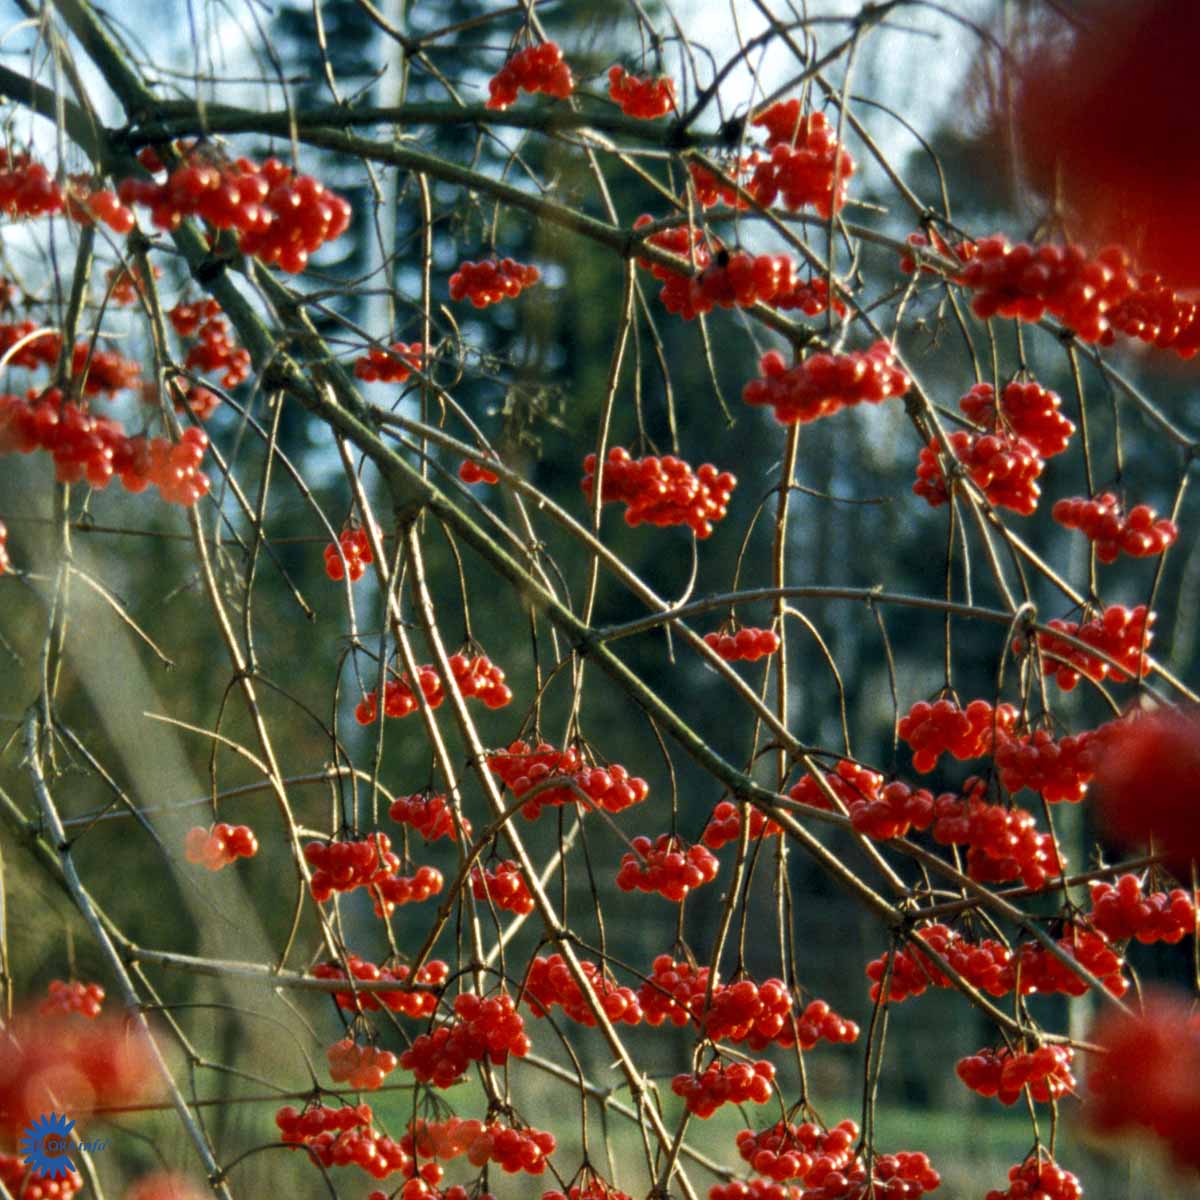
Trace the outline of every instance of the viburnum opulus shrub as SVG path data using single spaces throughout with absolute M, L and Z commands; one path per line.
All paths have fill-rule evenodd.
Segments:
M 1057 6 L 1004 5 L 967 27 L 942 7 L 847 12 L 739 3 L 728 36 L 659 5 L 304 7 L 207 18 L 167 3 L 154 30 L 81 0 L 57 0 L 2 41 L 0 371 L 0 1194 L 23 1200 L 90 1194 L 147 1200 L 287 1194 L 373 1200 L 633 1200 L 913 1200 L 926 1194 L 1030 1200 L 1163 1194 L 1196 1186 L 1200 1029 L 1194 1009 L 1200 773 L 1192 469 L 1200 443 L 1191 362 L 1200 346 L 1188 89 L 1196 19 L 1180 0 L 1095 9 L 1092 21 L 1058 27 Z M 925 33 L 974 65 L 949 106 L 894 87 Z M 1003 122 L 964 124 L 961 97 L 1004 93 Z M 73 1122 L 69 1154 L 30 1150 L 54 1114 Z

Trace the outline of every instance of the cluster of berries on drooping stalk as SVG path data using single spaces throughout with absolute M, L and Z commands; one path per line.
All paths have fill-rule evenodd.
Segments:
M 103 394 L 110 397 L 121 391 L 136 388 L 140 385 L 140 366 L 136 361 L 123 358 L 114 352 L 101 349 L 86 340 L 75 344 L 72 356 L 72 377 L 83 377 L 80 389 L 84 395 L 90 396 Z
M 1073 690 L 1082 675 L 1098 683 L 1107 678 L 1118 684 L 1148 674 L 1151 668 L 1147 651 L 1153 636 L 1151 629 L 1157 616 L 1144 605 L 1129 608 L 1122 605 L 1110 605 L 1098 617 L 1082 622 L 1053 619 L 1047 622 L 1048 629 L 1067 634 L 1111 658 L 1117 665 L 1091 654 L 1047 631 L 1036 635 L 1044 674 L 1053 675 L 1059 687 L 1066 691 Z M 1020 655 L 1026 648 L 1026 640 L 1018 638 L 1013 641 L 1013 652 Z
M 994 707 L 988 701 L 980 699 L 972 701 L 962 710 L 954 699 L 942 698 L 933 704 L 919 700 L 899 722 L 898 736 L 913 749 L 913 768 L 923 774 L 932 771 L 943 753 L 949 752 L 958 760 L 963 761 L 991 755 L 996 736 L 1009 734 L 1015 726 L 1017 711 L 1012 705 L 1004 703 Z
M 981 435 L 956 429 L 947 436 L 950 449 L 962 468 L 991 504 L 1028 516 L 1036 510 L 1041 491 L 1038 481 L 1045 462 L 1030 442 L 1008 431 Z M 913 491 L 933 507 L 938 507 L 949 501 L 950 491 L 939 457 L 940 444 L 935 438 L 920 450 Z
M 391 850 L 391 842 L 386 834 L 379 833 L 359 841 L 308 842 L 304 849 L 305 859 L 313 869 L 310 881 L 310 891 L 314 900 L 320 903 L 328 901 L 335 893 L 345 893 L 364 887 L 370 889 L 376 916 L 389 917 L 396 907 L 413 902 L 422 902 L 441 891 L 444 884 L 442 873 L 432 866 L 420 866 L 412 877 L 399 875 L 400 860 Z
M 94 189 L 91 177 L 85 174 L 70 176 L 66 194 L 44 165 L 35 161 L 25 152 L 11 153 L 0 147 L 0 212 L 12 217 L 39 216 L 63 212 L 80 225 L 89 226 L 99 219 L 120 236 L 128 234 L 134 226 L 134 215 L 110 189 Z
M 339 581 L 348 576 L 351 583 L 357 582 L 365 573 L 367 565 L 375 561 L 366 526 L 348 524 L 339 535 L 338 542 L 327 544 L 323 552 L 325 573 L 330 580 Z
M 926 830 L 934 817 L 934 795 L 926 789 L 915 789 L 900 780 L 885 784 L 883 775 L 847 760 L 841 760 L 834 772 L 824 773 L 826 782 L 845 807 L 853 828 L 861 834 L 878 841 L 906 836 L 910 829 Z M 791 799 L 830 811 L 834 806 L 811 775 L 806 775 L 788 791 Z
M 711 536 L 714 523 L 724 518 L 736 478 L 730 472 L 721 472 L 711 463 L 702 464 L 695 472 L 685 461 L 670 455 L 633 459 L 622 446 L 610 448 L 604 463 L 601 497 L 604 503 L 620 502 L 626 505 L 624 520 L 631 527 L 647 524 L 663 527 L 687 525 L 700 540 Z M 592 497 L 596 467 L 596 455 L 590 454 L 585 457 L 581 487 L 589 502 Z
M 880 774 L 851 760 L 839 760 L 833 771 L 823 773 L 824 781 L 847 809 L 856 801 L 877 799 L 885 778 Z M 788 793 L 790 799 L 818 808 L 829 810 L 834 807 L 811 774 L 804 774 Z
M 759 362 L 760 377 L 750 381 L 743 387 L 742 398 L 748 405 L 772 407 L 776 419 L 783 424 L 807 423 L 863 403 L 877 404 L 888 398 L 903 395 L 911 385 L 911 379 L 896 360 L 894 349 L 890 342 L 879 340 L 866 351 L 841 354 L 817 353 L 789 366 L 779 351 L 768 351 Z
M 416 1039 L 400 1058 L 401 1067 L 412 1072 L 418 1081 L 442 1088 L 453 1086 L 472 1062 L 488 1061 L 494 1065 L 503 1065 L 510 1056 L 524 1057 L 532 1045 L 524 1030 L 524 1024 L 511 997 L 505 992 L 484 998 L 472 993 L 463 993 L 455 998 L 453 1019 Z
M 475 308 L 483 308 L 507 299 L 516 299 L 524 289 L 538 283 L 541 274 L 536 266 L 523 264 L 507 257 L 499 261 L 491 260 L 463 262 L 449 280 L 450 297 L 454 300 L 469 299 Z
M 553 1134 L 532 1128 L 523 1130 L 509 1127 L 497 1121 L 482 1122 L 478 1120 L 452 1117 L 440 1122 L 415 1120 L 399 1144 L 415 1159 L 452 1159 L 464 1154 L 475 1168 L 494 1163 L 507 1173 L 543 1174 L 548 1164 L 548 1156 L 554 1152 L 557 1144 Z
M 35 321 L 27 320 L 20 322 L 0 322 L 0 357 L 6 357 L 6 365 L 32 370 L 42 366 L 55 367 L 61 350 L 62 338 L 58 331 L 46 329 L 31 338 L 10 354 L 11 349 L 41 328 Z
M 781 641 L 773 630 L 744 626 L 735 633 L 710 632 L 704 635 L 704 642 L 727 662 L 745 661 L 752 662 L 777 653 Z
M 1020 993 L 1083 995 L 1089 986 L 1038 942 L 1022 943 L 1015 952 L 992 937 L 973 943 L 945 925 L 937 924 L 917 930 L 914 939 L 892 957 L 888 1000 L 898 1002 L 925 992 L 929 986 L 944 988 L 953 986 L 952 980 L 920 949 L 924 944 L 939 954 L 958 975 L 984 993 L 998 998 L 1012 992 L 1020 981 Z M 1057 943 L 1064 952 L 1101 979 L 1107 990 L 1119 997 L 1127 991 L 1129 984 L 1123 973 L 1124 961 L 1101 933 L 1074 925 Z M 871 983 L 871 999 L 877 999 L 887 970 L 888 955 L 883 955 L 867 964 L 866 973 Z
M 452 1185 L 443 1191 L 439 1190 L 434 1181 L 441 1181 L 442 1169 L 438 1163 L 426 1163 L 421 1168 L 420 1177 L 409 1177 L 403 1185 L 392 1195 L 380 1190 L 374 1190 L 367 1195 L 366 1200 L 497 1200 L 493 1193 L 481 1191 L 472 1196 L 463 1185 Z
M 7 1190 L 7 1194 L 14 1200 L 68 1200 L 82 1189 L 85 1181 L 80 1173 L 63 1167 L 57 1179 L 34 1174 L 27 1164 L 25 1155 L 19 1153 L 11 1154 L 0 1152 L 0 1182 Z
M 444 795 L 426 792 L 396 798 L 389 807 L 389 816 L 395 821 L 413 828 L 427 841 L 435 841 L 441 838 L 457 840 L 458 832 L 452 809 Z M 464 838 L 469 840 L 472 833 L 472 825 L 466 817 L 459 817 Z
M 1096 556 L 1103 563 L 1113 563 L 1122 552 L 1132 557 L 1146 557 L 1162 555 L 1178 538 L 1178 526 L 1171 520 L 1157 517 L 1154 509 L 1146 505 L 1137 505 L 1126 514 L 1122 513 L 1119 500 L 1114 493 L 1103 493 L 1095 498 L 1075 497 L 1057 501 L 1052 510 L 1053 519 L 1068 528 L 1078 529 L 1095 544 Z
M 110 289 L 109 294 L 112 302 L 120 306 L 130 306 L 145 294 L 145 285 L 140 266 L 136 263 L 127 266 L 123 265 L 111 268 L 105 274 Z M 151 272 L 153 279 L 158 280 L 162 275 L 162 270 L 156 265 L 152 265 Z
M 342 1009 L 354 1012 L 377 1011 L 382 1007 L 411 1017 L 429 1017 L 437 1010 L 438 998 L 437 989 L 444 985 L 449 976 L 449 965 L 441 960 L 432 960 L 423 965 L 414 975 L 407 964 L 382 968 L 353 954 L 348 954 L 345 961 L 354 980 L 365 982 L 390 981 L 426 985 L 422 990 L 391 990 L 376 992 L 338 991 L 332 993 L 336 1003 Z M 339 963 L 319 963 L 311 970 L 315 978 L 345 980 L 348 974 Z
M 717 858 L 702 844 L 688 846 L 678 835 L 663 834 L 652 840 L 644 835 L 632 838 L 632 849 L 624 854 L 616 878 L 617 887 L 624 891 L 656 893 L 673 902 L 682 902 L 692 890 L 714 880 L 720 867 Z
M 658 231 L 646 237 L 646 244 L 683 258 L 698 271 L 706 269 L 713 261 L 703 230 L 690 225 L 676 225 Z M 640 257 L 636 261 L 663 284 L 658 298 L 669 312 L 691 319 L 696 315 L 692 305 L 692 284 L 694 276 L 665 265 Z M 634 223 L 635 231 L 653 223 L 652 216 L 643 214 Z
M 1140 1128 L 1159 1137 L 1179 1168 L 1200 1170 L 1200 1141 L 1196 1135 L 1200 1104 L 1200 1026 L 1188 997 L 1153 991 L 1143 998 L 1140 1012 L 1105 1012 L 1089 1038 L 1105 1051 L 1094 1056 L 1087 1082 L 1089 1094 L 1085 1111 L 1093 1127 L 1104 1133 Z
M 590 1168 L 585 1168 L 589 1173 L 589 1177 L 583 1185 L 577 1184 L 571 1186 L 566 1193 L 556 1190 L 544 1191 L 540 1200 L 631 1200 L 630 1196 L 594 1175 Z
M 672 1092 L 683 1099 L 689 1112 L 703 1119 L 707 1119 L 726 1103 L 749 1103 L 764 1104 L 770 1102 L 775 1072 L 774 1064 L 760 1059 L 752 1064 L 739 1062 L 729 1066 L 714 1060 L 704 1072 L 691 1074 L 685 1073 L 676 1075 L 671 1083 Z
M 529 798 L 521 809 L 522 815 L 531 820 L 536 819 L 544 807 L 590 802 L 610 813 L 615 814 L 644 801 L 650 788 L 644 779 L 630 775 L 621 764 L 613 764 L 606 768 L 586 765 L 578 749 L 572 747 L 561 751 L 544 742 L 534 747 L 523 741 L 515 741 L 505 750 L 489 755 L 487 765 L 518 799 L 546 780 L 562 777 L 574 786 L 547 787 Z
M 854 1160 L 854 1145 L 861 1131 L 855 1121 L 848 1119 L 825 1131 L 811 1121 L 796 1125 L 781 1120 L 757 1132 L 747 1128 L 737 1132 L 736 1141 L 738 1153 L 758 1174 L 779 1184 L 794 1180 L 802 1184 L 808 1181 L 810 1174 L 821 1180 L 831 1171 L 844 1171 Z M 786 1200 L 786 1197 L 764 1192 L 761 1196 L 740 1191 L 735 1193 L 722 1193 L 729 1200 Z M 749 1187 L 760 1181 L 750 1180 Z
M 844 1170 L 831 1170 L 822 1175 L 818 1168 L 810 1171 L 799 1200 L 881 1200 L 885 1198 L 900 1200 L 915 1200 L 940 1186 L 941 1178 L 924 1152 L 902 1152 L 872 1157 L 870 1171 L 861 1156 L 856 1156 Z
M 968 876 L 980 883 L 1022 882 L 1030 890 L 1039 890 L 1062 875 L 1065 857 L 1051 834 L 1038 832 L 1034 815 L 1021 807 L 986 803 L 986 782 L 978 777 L 969 777 L 962 786 L 962 795 L 943 793 L 934 800 L 932 835 L 939 844 L 967 847 L 966 865 Z
M 177 334 L 183 339 L 197 339 L 194 345 L 189 347 L 184 366 L 190 370 L 214 373 L 221 372 L 221 383 L 226 388 L 236 387 L 250 375 L 251 357 L 249 351 L 237 345 L 233 337 L 231 328 L 217 301 L 211 298 L 205 298 L 190 304 L 181 301 L 166 313 Z
M 458 469 L 459 478 L 464 482 L 469 484 L 482 483 L 493 486 L 499 482 L 499 476 L 486 466 L 471 459 L 464 459 Z
M 414 1166 L 412 1158 L 395 1141 L 372 1128 L 373 1113 L 369 1105 L 363 1104 L 333 1108 L 318 1104 L 301 1111 L 290 1105 L 279 1108 L 275 1117 L 281 1140 L 286 1145 L 305 1148 L 324 1167 L 355 1165 L 379 1180 L 397 1172 L 412 1175 Z
M 660 298 L 668 310 L 687 320 L 709 313 L 716 307 L 727 309 L 735 307 L 748 308 L 760 303 L 773 305 L 793 297 L 798 285 L 794 260 L 785 255 L 751 255 L 743 251 L 729 252 L 721 248 L 696 275 L 677 275 L 660 291 Z
M 226 823 L 219 823 L 208 829 L 198 826 L 192 828 L 185 838 L 185 856 L 190 863 L 202 865 L 211 871 L 217 871 L 243 857 L 252 857 L 258 853 L 258 841 L 251 828 L 244 825 L 233 826 Z
M 955 280 L 973 292 L 972 309 L 983 320 L 997 315 L 1034 323 L 1049 314 L 1057 318 L 1084 342 L 1093 343 L 1103 340 L 1111 327 L 1106 314 L 1133 293 L 1135 283 L 1124 251 L 1110 246 L 1091 259 L 1080 246 L 1011 244 L 1000 234 L 977 240 L 974 255 Z
M 835 130 L 822 112 L 803 113 L 799 99 L 776 102 L 757 115 L 752 122 L 753 127 L 765 129 L 770 156 L 756 164 L 746 190 L 763 206 L 770 206 L 779 197 L 790 212 L 809 205 L 824 219 L 840 211 L 846 203 L 848 182 L 857 169 L 854 159 L 838 141 Z
M 292 275 L 305 269 L 309 256 L 322 245 L 339 237 L 349 225 L 351 210 L 349 203 L 311 176 L 297 175 L 279 159 L 269 158 L 260 165 L 243 156 L 231 162 L 210 156 L 210 151 L 192 150 L 162 183 L 132 178 L 121 181 L 117 193 L 124 203 L 148 207 L 155 227 L 173 231 L 186 217 L 198 216 L 216 229 L 235 230 L 240 252 L 274 264 Z
M 994 761 L 1004 787 L 1013 794 L 1025 788 L 1039 792 L 1048 803 L 1068 802 L 1077 804 L 1084 798 L 1103 749 L 1103 741 L 1096 731 L 1087 731 L 1055 741 L 1047 730 L 1039 730 L 1015 737 L 1006 732 L 997 739 L 994 751 Z
M 356 359 L 354 365 L 355 377 L 366 382 L 403 383 L 410 377 L 412 367 L 420 368 L 425 355 L 425 345 L 420 342 L 408 343 L 396 342 L 391 344 L 390 349 L 373 348 Z
M 207 421 L 222 404 L 222 398 L 210 389 L 201 385 L 187 383 L 177 378 L 167 383 L 173 409 L 180 414 L 188 412 L 194 415 L 201 422 Z M 154 384 L 144 384 L 142 390 L 142 402 L 155 408 L 159 403 L 159 392 Z
M 1033 381 L 1024 382 L 1012 381 L 1002 390 L 998 413 L 994 388 L 988 383 L 976 384 L 960 398 L 959 405 L 965 415 L 978 425 L 990 430 L 1006 428 L 1018 437 L 1030 443 L 1042 458 L 1050 458 L 1065 452 L 1075 429 L 1074 423 L 1061 412 L 1062 399 L 1054 392 Z
M 1134 939 L 1143 944 L 1162 942 L 1174 944 L 1195 933 L 1196 927 L 1196 905 L 1185 889 L 1177 887 L 1168 892 L 1145 893 L 1141 882 L 1135 874 L 1124 874 L 1112 882 L 1094 881 L 1089 885 L 1092 908 L 1089 918 L 1092 926 L 1111 941 L 1118 942 Z
M 505 683 L 505 673 L 484 654 L 475 655 L 455 654 L 448 659 L 456 685 L 464 698 L 478 698 L 491 710 L 503 707 L 512 701 L 512 693 Z M 404 718 L 418 711 L 418 703 L 405 675 L 398 679 L 387 679 L 384 690 L 384 716 L 391 718 Z M 418 668 L 418 681 L 425 703 L 431 708 L 439 708 L 445 699 L 445 693 L 439 674 L 432 665 L 425 665 Z M 355 708 L 355 719 L 361 725 L 370 725 L 378 719 L 377 693 L 372 689 Z
M 741 807 L 730 801 L 721 801 L 715 808 L 702 834 L 702 842 L 712 850 L 716 850 L 740 837 L 744 812 L 749 814 L 749 840 L 753 841 L 765 836 L 781 836 L 783 831 L 781 826 L 768 818 L 758 809 L 748 805 Z
M 1183 359 L 1192 359 L 1200 349 L 1200 306 L 1195 301 L 1181 297 L 1156 274 L 1146 273 L 1138 277 L 1135 290 L 1106 313 L 1111 329 L 1101 340 L 1106 346 L 1114 341 L 1114 330 L 1162 349 L 1170 348 Z
M 1082 1200 L 1083 1189 L 1076 1175 L 1058 1166 L 1052 1159 L 1033 1156 L 1009 1169 L 1009 1186 L 1006 1190 L 992 1189 L 986 1193 L 985 1200 Z
M 524 915 L 533 911 L 535 903 L 516 860 L 504 860 L 498 864 L 494 871 L 476 866 L 471 869 L 472 890 L 475 899 L 482 901 L 490 900 L 498 909 Z
M 375 1090 L 381 1087 L 387 1076 L 397 1066 L 398 1060 L 394 1053 L 369 1045 L 361 1045 L 350 1038 L 344 1038 L 328 1047 L 326 1052 L 331 1079 L 336 1083 L 348 1083 L 354 1090 Z
M 609 97 L 618 104 L 625 115 L 640 119 L 655 119 L 665 115 L 676 107 L 675 82 L 668 76 L 641 78 L 632 74 L 619 65 L 614 65 L 608 70 Z
M 79 981 L 66 981 L 55 979 L 49 983 L 46 997 L 39 1003 L 38 1013 L 44 1016 L 65 1013 L 75 1013 L 90 1019 L 95 1019 L 100 1015 L 105 997 L 104 988 L 97 983 L 85 984 Z
M 995 1097 L 1005 1105 L 1012 1105 L 1019 1099 L 1025 1086 L 1034 1101 L 1046 1102 L 1055 1101 L 1075 1090 L 1076 1081 L 1071 1069 L 1074 1053 L 1070 1046 L 1044 1045 L 1033 1051 L 1015 1051 L 1006 1047 L 1000 1050 L 984 1049 L 959 1061 L 956 1070 L 961 1081 L 971 1090 L 987 1098 Z
M 552 40 L 520 50 L 505 62 L 498 73 L 489 80 L 489 97 L 485 107 L 495 110 L 505 110 L 517 101 L 520 91 L 546 94 L 559 99 L 568 98 L 573 92 L 574 82 L 569 66 L 565 61 L 560 47 Z
M 0 1031 L 0 1143 L 11 1144 L 25 1127 L 41 1115 L 67 1108 L 74 1120 L 85 1123 L 98 1106 L 125 1107 L 154 1101 L 162 1088 L 149 1035 L 122 1016 L 105 1016 L 85 1021 L 58 1008 L 46 1015 L 34 1007 L 16 1013 Z
M 165 502 L 191 506 L 209 491 L 209 480 L 197 469 L 209 442 L 206 434 L 196 427 L 185 429 L 178 444 L 163 438 L 127 437 L 119 421 L 95 417 L 73 402 L 65 401 L 59 388 L 41 394 L 29 393 L 25 399 L 12 395 L 0 395 L 0 454 L 44 450 L 53 456 L 56 478 L 61 483 L 87 482 L 92 487 L 103 488 L 116 476 L 128 491 L 141 492 L 153 483 Z
M 596 1019 L 562 956 L 556 953 L 547 957 L 539 955 L 532 960 L 525 980 L 524 999 L 535 1017 L 544 1017 L 556 1006 L 561 1007 L 568 1018 L 588 1027 L 595 1027 Z M 619 985 L 593 962 L 581 959 L 579 964 L 609 1021 L 614 1024 L 636 1025 L 642 1021 L 643 1012 L 637 996 L 630 987 Z

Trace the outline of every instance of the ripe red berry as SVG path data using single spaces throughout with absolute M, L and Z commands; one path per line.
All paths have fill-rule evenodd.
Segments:
M 475 308 L 483 308 L 507 299 L 515 299 L 524 289 L 538 283 L 541 274 L 537 267 L 518 263 L 509 257 L 499 261 L 463 262 L 450 278 L 449 289 L 451 300 L 469 299 Z
M 211 871 L 218 870 L 242 857 L 253 857 L 258 852 L 258 842 L 250 827 L 242 825 L 234 826 L 220 823 L 207 830 L 198 826 L 190 830 L 186 838 L 185 853 L 187 860 L 195 864 L 201 864 Z
M 638 119 L 655 119 L 665 115 L 676 107 L 675 83 L 670 77 L 640 78 L 631 74 L 619 65 L 613 65 L 608 72 L 610 98 L 620 105 L 624 114 Z
M 87 1018 L 94 1019 L 100 1015 L 105 995 L 103 987 L 97 983 L 85 984 L 79 981 L 66 982 L 55 978 L 48 986 L 47 995 L 39 1004 L 38 1011 L 40 1015 L 53 1015 L 59 1013 L 76 1013 Z
M 1078 497 L 1057 501 L 1052 510 L 1053 519 L 1066 527 L 1081 530 L 1095 545 L 1097 559 L 1104 563 L 1113 563 L 1122 552 L 1132 557 L 1145 557 L 1161 555 L 1174 543 L 1178 535 L 1178 528 L 1173 521 L 1158 518 L 1154 510 L 1145 505 L 1139 505 L 1124 515 L 1115 493 L 1104 493 L 1092 499 Z
M 781 643 L 777 634 L 771 630 L 752 627 L 742 627 L 732 634 L 727 633 L 723 634 L 714 632 L 704 635 L 704 641 L 723 659 L 730 662 L 741 661 L 753 662 L 776 653 Z
M 560 47 L 554 42 L 549 41 L 527 47 L 513 55 L 489 82 L 489 97 L 485 107 L 495 110 L 504 110 L 516 102 L 520 91 L 533 93 L 540 92 L 561 99 L 569 97 L 575 88 L 569 65 L 564 61 Z
M 673 902 L 681 902 L 692 890 L 715 879 L 719 865 L 715 856 L 701 844 L 689 846 L 677 836 L 662 834 L 653 841 L 644 835 L 632 839 L 632 850 L 624 853 L 616 878 L 617 885 L 621 890 L 656 893 Z

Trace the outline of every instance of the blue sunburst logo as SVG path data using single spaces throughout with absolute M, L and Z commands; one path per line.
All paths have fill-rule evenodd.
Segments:
M 61 1180 L 76 1169 L 67 1156 L 70 1150 L 70 1133 L 76 1123 L 61 1113 L 42 1114 L 24 1128 L 19 1144 L 19 1151 L 24 1157 L 24 1163 L 34 1177 Z

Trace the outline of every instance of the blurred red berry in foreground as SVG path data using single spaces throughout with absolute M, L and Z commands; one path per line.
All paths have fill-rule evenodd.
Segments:
M 1200 46 L 1200 6 L 1192 0 L 1104 0 L 1079 8 L 1072 20 L 1047 10 L 1027 43 L 1007 46 L 1011 63 L 1012 128 L 1021 161 L 1033 186 L 1049 201 L 1059 200 L 1072 238 L 1086 240 L 1093 249 L 1117 241 L 1130 250 L 1140 269 L 1158 272 L 1174 287 L 1200 286 L 1200 169 L 1191 150 L 1200 138 L 1200 109 L 1194 98 L 1194 62 Z
M 1103 745 L 1093 784 L 1101 819 L 1112 838 L 1125 843 L 1145 843 L 1153 836 L 1156 851 L 1164 852 L 1173 868 L 1185 873 L 1191 859 L 1200 857 L 1200 712 L 1164 709 L 1112 724 L 1104 733 Z

